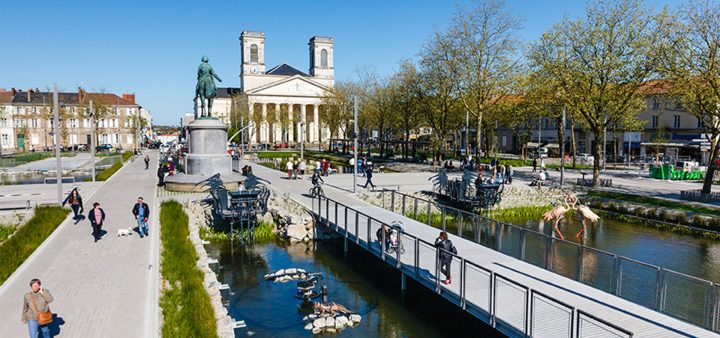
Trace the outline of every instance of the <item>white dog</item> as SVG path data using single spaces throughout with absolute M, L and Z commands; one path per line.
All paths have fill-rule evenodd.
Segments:
M 130 236 L 132 233 L 133 229 L 134 228 L 130 227 L 126 229 L 118 229 L 116 238 L 117 237 L 123 236 Z

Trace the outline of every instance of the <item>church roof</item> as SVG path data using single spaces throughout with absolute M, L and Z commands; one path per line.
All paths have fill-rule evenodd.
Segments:
M 229 87 L 218 87 L 216 90 L 216 98 L 230 98 L 234 95 L 238 93 L 242 93 L 241 88 Z
M 272 68 L 265 73 L 268 75 L 273 75 L 290 76 L 299 75 L 307 77 L 311 76 L 291 66 L 286 63 L 283 63 L 279 65 Z

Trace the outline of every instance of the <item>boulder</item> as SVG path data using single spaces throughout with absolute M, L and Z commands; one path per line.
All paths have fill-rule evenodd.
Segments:
M 319 334 L 322 330 L 323 329 L 317 328 L 313 328 L 312 331 L 313 334 Z
M 294 239 L 298 241 L 302 241 L 307 235 L 307 231 L 304 227 L 304 226 L 296 224 L 292 224 L 287 228 L 286 235 L 290 240 Z
M 313 324 L 311 323 L 307 323 L 309 324 L 305 325 L 304 329 L 307 330 L 312 330 L 313 328 Z
M 327 317 L 326 320 L 326 327 L 333 328 L 335 327 L 335 318 L 331 317 Z
M 315 328 L 322 329 L 326 326 L 326 319 L 323 317 L 319 317 L 321 318 L 318 318 L 313 321 L 313 325 Z
M 288 268 L 290 269 L 286 269 L 285 272 L 287 274 L 294 274 L 298 271 L 297 270 L 296 268 Z
M 333 327 L 331 328 L 326 328 L 326 332 L 329 333 L 335 333 L 338 331 Z
M 350 320 L 346 317 L 341 315 L 335 318 L 336 326 L 336 327 L 341 326 L 346 326 L 349 321 Z
M 349 316 L 349 320 L 356 324 L 360 322 L 361 320 L 361 316 L 357 314 L 352 314 Z

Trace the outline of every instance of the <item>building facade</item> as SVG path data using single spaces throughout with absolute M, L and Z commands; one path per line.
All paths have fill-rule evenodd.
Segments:
M 139 138 L 142 143 L 152 126 L 152 118 L 149 112 L 136 103 L 134 94 L 126 94 L 120 95 L 104 93 L 89 93 L 80 88 L 77 92 L 64 92 L 58 93 L 60 124 L 60 144 L 66 148 L 83 145 L 89 147 L 91 143 L 92 126 L 88 108 L 92 100 L 95 113 L 96 144 L 110 144 L 118 148 L 129 149 L 135 147 Z M 13 89 L 9 91 L 0 90 L 0 140 L 3 144 L 3 150 L 16 152 L 49 150 L 54 146 L 53 127 L 53 93 L 32 89 L 25 91 Z M 141 116 L 145 121 L 140 123 Z
M 229 126 L 236 127 L 252 125 L 245 137 L 248 143 L 296 143 L 301 141 L 314 143 L 329 140 L 330 130 L 322 123 L 323 99 L 334 86 L 334 42 L 332 38 L 314 36 L 309 41 L 309 72 L 305 73 L 285 63 L 266 69 L 265 58 L 265 35 L 261 32 L 243 31 L 240 37 L 241 60 L 239 88 L 218 88 L 211 114 L 220 119 Z M 196 101 L 195 107 L 196 113 L 200 102 Z

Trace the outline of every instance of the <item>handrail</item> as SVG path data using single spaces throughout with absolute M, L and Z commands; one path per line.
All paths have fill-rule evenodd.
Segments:
M 550 247 L 553 243 L 560 243 L 569 244 L 577 248 L 578 260 L 575 277 L 580 282 L 593 287 L 597 286 L 584 282 L 582 272 L 584 263 L 581 256 L 586 249 L 612 257 L 613 264 L 610 282 L 610 290 L 604 290 L 632 302 L 672 316 L 684 321 L 697 325 L 710 330 L 720 330 L 714 323 L 719 321 L 720 317 L 720 310 L 720 297 L 712 297 L 712 304 L 707 306 L 703 316 L 710 319 L 705 321 L 702 325 L 680 316 L 666 308 L 663 300 L 667 298 L 666 294 L 669 290 L 665 281 L 665 273 L 681 275 L 706 284 L 708 288 L 720 287 L 720 283 L 715 282 L 630 258 L 614 253 L 554 237 L 541 232 L 512 224 L 492 219 L 488 217 L 449 206 L 443 205 L 437 202 L 389 189 L 383 188 L 381 192 L 383 205 L 385 204 L 385 192 L 391 192 L 391 201 L 395 201 L 395 194 L 401 195 L 404 202 L 407 198 L 413 199 L 413 205 L 419 201 L 425 203 L 428 207 L 432 206 L 440 210 L 442 214 L 442 229 L 445 230 L 445 222 L 447 211 L 456 213 L 462 217 L 478 218 L 485 221 L 497 224 L 495 237 L 498 233 L 500 224 L 521 232 L 520 241 L 520 259 L 525 260 L 525 248 L 524 241 L 525 233 L 531 233 L 542 236 Z M 650 268 L 656 270 L 655 291 L 651 297 L 655 297 L 654 308 L 631 299 L 621 292 L 622 276 L 620 269 L 622 261 Z M 553 268 L 551 255 L 546 255 L 546 265 L 541 267 L 552 272 L 557 273 Z M 482 243 L 480 236 L 475 236 L 474 241 L 479 244 L 499 252 L 503 252 L 500 246 L 490 247 Z M 430 216 L 425 223 L 433 227 Z M 427 209 L 427 217 L 431 214 L 430 208 Z M 499 240 L 497 236 L 495 245 L 499 245 Z M 480 224 L 475 231 L 480 232 Z M 394 202 L 389 208 L 394 209 Z M 458 229 L 458 234 L 463 230 Z
M 422 279 L 418 272 L 421 267 L 419 260 L 421 243 L 433 248 L 435 259 L 435 269 L 432 273 L 435 280 L 432 284 L 436 292 L 442 295 L 452 295 L 459 298 L 459 306 L 465 309 L 468 283 L 474 283 L 473 279 L 468 279 L 467 274 L 468 268 L 477 269 L 488 275 L 490 288 L 488 292 L 489 306 L 487 310 L 480 308 L 480 310 L 488 314 L 488 324 L 495 326 L 496 320 L 501 320 L 504 324 L 525 335 L 530 331 L 530 326 L 534 319 L 531 304 L 531 298 L 533 294 L 538 294 L 550 301 L 568 308 L 573 313 L 583 313 L 614 330 L 625 333 L 630 331 L 619 328 L 615 325 L 588 314 L 544 293 L 531 288 L 491 269 L 469 260 L 462 256 L 443 249 L 419 237 L 402 231 L 402 237 L 413 240 L 412 263 L 403 262 L 399 251 L 395 252 L 394 258 L 392 254 L 385 255 L 384 239 L 379 243 L 382 251 L 378 253 L 375 249 L 371 249 L 371 243 L 375 241 L 370 233 L 370 226 L 373 221 L 382 225 L 387 223 L 344 204 L 323 196 L 317 196 L 317 211 L 315 207 L 315 197 L 311 203 L 313 212 L 331 229 L 346 231 L 344 238 L 352 241 L 351 236 L 355 236 L 357 243 L 364 236 L 365 245 L 371 253 L 381 256 L 384 260 L 402 271 L 410 270 L 409 276 Z M 516 327 L 500 318 L 496 317 L 497 301 L 497 285 L 495 281 L 499 278 L 525 290 L 525 303 L 523 307 L 524 314 L 522 327 Z M 452 258 L 460 260 L 459 293 L 448 287 L 440 285 L 440 281 L 438 260 L 441 252 L 449 254 Z M 348 226 L 347 221 L 353 217 L 338 217 L 341 208 L 345 209 L 344 214 L 348 215 L 348 210 L 356 214 L 354 233 L 349 233 L 354 228 Z M 575 337 L 574 332 L 579 332 L 579 316 L 577 321 L 571 320 L 570 338 Z M 362 219 L 367 219 L 367 232 L 363 235 L 358 227 Z M 335 213 L 333 225 L 330 213 L 331 208 Z M 341 219 L 345 221 L 345 225 L 337 224 Z M 398 260 L 394 262 L 385 259 L 387 257 Z M 324 216 L 322 210 L 324 206 L 325 210 Z M 477 304 L 472 306 L 477 308 Z

